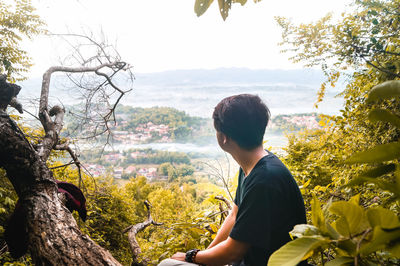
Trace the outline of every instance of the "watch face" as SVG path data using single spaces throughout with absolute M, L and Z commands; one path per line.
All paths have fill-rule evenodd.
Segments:
M 196 255 L 199 250 L 197 249 L 193 249 L 188 251 L 187 250 L 185 257 L 185 261 L 188 262 L 193 263 Z

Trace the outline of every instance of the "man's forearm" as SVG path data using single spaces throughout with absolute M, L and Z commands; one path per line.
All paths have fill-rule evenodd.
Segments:
M 216 236 L 207 249 L 211 248 L 218 244 L 227 239 L 234 225 L 236 219 L 237 207 L 235 204 L 233 208 L 225 220 L 221 227 L 218 231 Z
M 249 247 L 249 244 L 242 242 L 237 241 L 229 237 L 227 239 L 206 250 L 200 251 L 197 254 L 195 258 L 195 263 L 203 264 L 210 266 L 225 265 L 233 262 L 242 259 Z

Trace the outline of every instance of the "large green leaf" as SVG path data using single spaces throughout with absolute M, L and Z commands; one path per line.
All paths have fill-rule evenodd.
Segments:
M 367 209 L 366 214 L 369 222 L 372 228 L 378 226 L 384 229 L 393 229 L 397 227 L 400 227 L 400 223 L 398 218 L 397 215 L 390 210 L 382 208 L 383 207 L 379 207 L 375 208 Z
M 218 0 L 219 5 L 219 9 L 223 20 L 227 20 L 226 19 L 228 16 L 230 8 L 231 8 L 232 0 Z
M 214 0 L 196 0 L 194 8 L 194 10 L 197 16 L 200 16 L 204 14 L 207 10 L 213 1 Z
M 360 152 L 353 155 L 348 159 L 344 162 L 351 164 L 358 163 L 377 163 L 381 162 L 388 161 L 399 158 L 400 156 L 400 142 L 394 142 L 392 143 L 384 144 L 376 146 L 366 151 Z
M 366 244 L 361 247 L 360 252 L 361 254 L 366 255 L 370 254 L 373 252 L 385 249 L 386 246 L 389 245 L 393 246 L 394 245 L 398 245 L 399 242 L 400 244 L 400 227 L 397 228 L 392 230 L 385 230 L 380 227 L 375 227 L 374 229 L 372 238 L 370 242 Z
M 332 260 L 327 262 L 325 265 L 326 266 L 337 266 L 350 265 L 354 262 L 354 258 L 348 257 L 343 257 L 339 256 L 341 257 L 336 257 L 336 258 Z
M 320 203 L 317 197 L 313 193 L 313 198 L 311 202 L 311 214 L 312 224 L 323 231 L 326 231 L 325 224 L 325 220 L 321 207 Z
M 342 235 L 346 237 L 350 237 L 359 233 L 365 230 L 368 226 L 368 222 L 367 222 L 363 208 L 356 204 L 344 201 L 333 202 L 329 210 L 330 212 L 339 216 L 335 223 L 336 230 Z
M 400 128 L 400 117 L 397 115 L 385 109 L 375 109 L 370 112 L 368 117 L 370 121 L 375 122 L 379 122 L 377 121 L 384 122 L 388 122 L 397 127 Z
M 329 242 L 327 239 L 322 238 L 306 237 L 301 237 L 303 238 L 298 238 L 290 242 L 283 246 L 272 254 L 268 262 L 268 266 L 293 266 L 298 264 L 304 257 L 307 254 L 311 251 Z
M 367 102 L 371 102 L 380 99 L 388 99 L 393 97 L 400 96 L 400 81 L 394 80 L 390 81 L 387 81 L 372 88 L 371 92 L 370 92 L 368 97 Z

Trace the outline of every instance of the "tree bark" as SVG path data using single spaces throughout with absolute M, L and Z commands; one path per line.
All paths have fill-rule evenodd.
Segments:
M 4 111 L 0 110 L 0 166 L 6 170 L 7 175 L 14 187 L 25 210 L 26 224 L 25 230 L 28 235 L 29 248 L 33 261 L 37 265 L 120 265 L 109 252 L 95 243 L 87 236 L 81 233 L 73 216 L 62 203 L 58 197 L 57 186 L 51 172 L 37 152 L 30 144 L 16 124 Z
M 121 97 L 126 93 L 113 83 L 112 78 L 116 73 L 122 70 L 129 70 L 129 65 L 117 59 L 112 61 L 101 45 L 88 38 L 103 54 L 98 53 L 88 61 L 84 61 L 82 66 L 76 67 L 52 66 L 43 76 L 39 108 L 39 117 L 46 135 L 33 147 L 24 134 L 6 112 L 7 106 L 12 106 L 22 113 L 22 106 L 16 99 L 21 87 L 7 82 L 6 75 L 0 75 L 0 166 L 6 170 L 7 175 L 19 197 L 19 201 L 21 213 L 17 216 L 14 228 L 17 232 L 26 233 L 18 237 L 11 231 L 9 244 L 16 248 L 28 246 L 33 262 L 38 265 L 120 265 L 109 252 L 98 245 L 87 236 L 81 233 L 73 216 L 60 199 L 57 185 L 51 171 L 47 167 L 46 162 L 52 151 L 57 148 L 67 150 L 71 155 L 79 168 L 79 162 L 66 143 L 60 143 L 59 135 L 63 127 L 63 121 L 65 110 L 59 106 L 54 106 L 50 109 L 48 104 L 51 75 L 56 72 L 81 73 L 93 73 L 106 79 L 101 86 L 109 85 L 120 95 L 111 109 L 103 118 L 106 124 L 114 111 Z M 103 68 L 110 70 L 109 74 L 100 72 Z M 20 248 L 22 254 L 26 253 L 26 248 Z

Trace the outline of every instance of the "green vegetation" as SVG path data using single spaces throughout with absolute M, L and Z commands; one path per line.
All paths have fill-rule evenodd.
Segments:
M 175 166 L 170 163 L 164 163 L 160 165 L 158 169 L 159 173 L 163 176 L 167 176 L 170 182 L 175 180 L 179 177 L 184 177 L 193 175 L 193 174 L 195 170 L 193 166 L 185 164 L 177 166 Z M 195 179 L 189 179 L 188 181 L 192 180 L 192 183 L 196 183 Z
M 140 126 L 145 125 L 150 122 L 156 125 L 167 125 L 169 129 L 169 135 L 170 139 L 178 141 L 187 141 L 200 136 L 210 136 L 210 132 L 206 130 L 202 130 L 207 125 L 208 119 L 197 117 L 192 117 L 182 111 L 168 107 L 155 107 L 147 108 L 122 106 L 117 109 L 117 117 L 126 117 L 127 125 L 116 127 L 120 130 L 126 130 L 132 132 L 137 132 L 136 128 Z
M 196 197 L 195 188 L 185 184 L 179 187 L 177 183 L 147 183 L 146 178 L 140 177 L 130 180 L 124 187 L 118 187 L 113 184 L 112 178 L 96 179 L 96 187 L 90 178 L 86 175 L 83 177 L 85 193 L 88 199 L 88 220 L 84 223 L 80 223 L 81 229 L 98 243 L 109 250 L 124 265 L 130 264 L 131 256 L 127 235 L 120 233 L 130 225 L 142 222 L 146 219 L 146 210 L 143 203 L 147 199 L 151 204 L 151 214 L 155 221 L 162 222 L 163 226 L 151 226 L 137 236 L 143 252 L 141 256 L 149 260 L 149 265 L 155 265 L 158 261 L 171 255 L 179 250 L 200 247 L 204 248 L 211 242 L 213 233 L 204 228 L 211 225 L 215 230 L 219 225 L 218 216 L 205 216 L 205 211 L 217 212 L 217 205 L 207 199 L 200 204 L 196 203 Z M 55 173 L 55 178 L 77 184 L 78 178 L 76 170 L 71 170 L 59 168 Z
M 31 0 L 15 0 L 13 5 L 7 4 L 2 1 L 0 3 L 0 73 L 7 74 L 8 79 L 11 81 L 22 80 L 26 78 L 23 75 L 29 68 L 32 64 L 27 52 L 23 50 L 20 46 L 23 37 L 31 38 L 34 36 L 44 32 L 44 22 L 35 14 L 35 10 L 31 4 Z
M 143 222 L 147 216 L 143 202 L 147 199 L 151 204 L 151 214 L 155 221 L 162 222 L 163 226 L 151 226 L 136 236 L 142 250 L 141 259 L 146 259 L 149 265 L 156 265 L 159 261 L 172 255 L 177 251 L 195 248 L 205 248 L 212 240 L 220 225 L 221 218 L 219 206 L 213 196 L 223 193 L 221 189 L 205 183 L 195 184 L 195 182 L 189 182 L 193 173 L 193 167 L 185 164 L 174 166 L 165 162 L 165 167 L 172 169 L 170 182 L 158 182 L 148 183 L 145 177 L 132 178 L 122 187 L 115 185 L 111 176 L 96 178 L 83 174 L 81 183 L 77 171 L 72 167 L 65 167 L 55 168 L 53 172 L 56 179 L 73 183 L 82 188 L 87 199 L 88 218 L 86 222 L 78 222 L 81 230 L 102 246 L 106 248 L 124 265 L 129 265 L 132 261 L 127 235 L 122 233 L 124 229 L 133 224 Z M 13 210 L 16 200 L 16 195 L 4 172 L 0 170 L 0 178 L 2 182 L 0 208 L 2 214 L 0 232 L 0 243 L 4 243 L 3 233 L 7 218 Z M 30 258 L 28 254 L 17 262 L 11 259 L 8 252 L 0 254 L 0 261 L 2 265 L 12 261 L 16 265 L 30 265 Z M 53 155 L 51 167 L 56 167 L 62 165 L 57 159 L 63 158 L 66 154 L 59 153 Z M 79 220 L 78 216 L 75 212 L 74 217 Z
M 110 129 L 114 132 L 112 140 L 116 143 L 128 143 L 132 144 L 158 142 L 180 142 L 209 143 L 211 137 L 215 137 L 211 123 L 211 119 L 190 116 L 183 111 L 168 107 L 155 107 L 147 108 L 124 106 L 122 105 L 117 107 L 116 116 L 116 123 L 110 125 Z M 77 120 L 67 115 L 66 118 L 66 129 L 62 135 L 75 137 L 83 135 L 91 136 L 96 125 L 90 122 L 86 124 L 79 124 Z M 80 109 L 81 105 L 69 106 L 72 112 L 76 109 Z
M 311 129 L 320 128 L 319 123 L 321 119 L 321 115 L 314 113 L 299 113 L 295 114 L 281 114 L 273 117 L 270 125 L 269 132 L 278 133 L 285 133 L 298 131 L 307 129 Z
M 345 72 L 350 68 L 355 71 L 348 77 L 348 83 L 342 94 L 346 102 L 340 116 L 322 116 L 319 129 L 306 130 L 290 136 L 285 161 L 300 185 L 306 203 L 309 225 L 297 225 L 291 233 L 296 239 L 275 252 L 268 265 L 295 265 L 304 258 L 318 265 L 399 265 L 400 261 L 400 162 L 399 138 L 400 134 L 400 49 L 399 29 L 400 25 L 399 0 L 357 0 L 355 13 L 345 14 L 340 22 L 334 24 L 328 16 L 313 24 L 303 25 L 294 25 L 282 18 L 277 19 L 283 30 L 283 44 L 286 50 L 296 53 L 292 60 L 303 61 L 310 66 L 321 65 L 327 76 L 327 82 L 321 85 L 320 97 L 321 101 L 327 85 L 335 85 L 340 75 L 349 75 Z M 223 193 L 222 189 L 210 184 L 190 182 L 194 169 L 188 164 L 184 155 L 171 153 L 165 154 L 149 151 L 152 162 L 162 163 L 158 170 L 163 175 L 167 176 L 170 182 L 148 183 L 144 177 L 133 178 L 123 187 L 116 186 L 110 177 L 96 180 L 96 185 L 90 177 L 83 175 L 83 189 L 88 199 L 88 221 L 80 224 L 81 229 L 101 245 L 109 249 L 116 258 L 126 265 L 132 261 L 126 236 L 121 233 L 127 226 L 144 221 L 146 216 L 143 201 L 148 199 L 152 205 L 152 215 L 156 221 L 165 223 L 159 227 L 150 227 L 137 236 L 143 251 L 142 257 L 148 259 L 148 264 L 154 264 L 178 251 L 206 247 L 214 236 L 222 219 L 212 195 Z M 116 130 L 132 129 L 150 120 L 153 124 L 164 124 L 174 129 L 171 133 L 176 139 L 194 137 L 190 130 L 201 128 L 201 119 L 192 120 L 183 113 L 170 108 L 155 108 L 150 111 L 142 108 L 123 107 L 119 114 L 123 118 L 131 120 Z M 17 198 L 3 171 L 0 171 L 0 215 L 0 241 L 2 245 L 5 220 L 10 215 Z M 80 184 L 78 173 L 71 167 L 54 168 L 54 178 Z M 196 13 L 204 13 L 212 1 L 198 0 Z M 53 153 L 50 166 L 60 166 L 64 153 Z M 218 1 L 225 19 L 231 2 L 247 3 L 239 1 Z M 1 253 L 0 260 L 3 264 L 12 261 L 6 253 Z M 30 263 L 29 255 L 15 264 Z M 42 134 L 25 128 L 31 134 Z M 90 156 L 96 159 L 98 154 L 93 152 Z M 132 111 L 136 112 L 134 116 L 126 116 Z
M 94 150 L 82 152 L 82 160 L 87 163 L 92 163 L 99 164 L 105 166 L 114 166 L 118 165 L 124 167 L 126 167 L 132 164 L 160 164 L 168 162 L 168 163 L 181 164 L 190 164 L 190 158 L 186 153 L 180 152 L 161 151 L 150 149 L 130 149 L 123 152 L 122 153 L 111 151 Z M 113 155 L 116 154 L 120 157 L 114 158 L 110 158 L 110 155 Z
M 400 190 L 399 161 L 400 155 L 398 145 L 400 133 L 398 112 L 400 105 L 398 81 L 391 81 L 399 78 L 400 69 L 398 64 L 400 53 L 394 48 L 400 44 L 399 27 L 400 17 L 398 11 L 399 1 L 370 1 L 356 1 L 356 13 L 344 14 L 341 22 L 333 24 L 328 16 L 313 24 L 295 26 L 283 18 L 277 18 L 282 27 L 285 49 L 296 53 L 292 60 L 305 62 L 311 66 L 321 64 L 327 75 L 327 82 L 322 85 L 320 93 L 321 100 L 327 84 L 335 85 L 339 75 L 346 75 L 346 69 L 351 68 L 355 70 L 342 94 L 345 100 L 345 104 L 340 116 L 324 117 L 321 122 L 323 129 L 309 130 L 290 137 L 287 152 L 286 163 L 300 183 L 308 211 L 310 225 L 297 225 L 291 233 L 298 238 L 280 249 L 270 258 L 269 265 L 294 265 L 305 257 L 319 265 L 399 265 L 400 247 L 399 196 Z
M 231 6 L 234 3 L 240 3 L 242 6 L 246 4 L 247 0 L 218 0 L 218 5 L 220 12 L 221 16 L 225 21 L 227 17 L 228 17 Z M 200 16 L 204 14 L 212 3 L 214 1 L 212 0 L 196 0 L 195 3 L 194 9 L 197 16 Z M 258 2 L 262 0 L 254 0 L 254 2 Z

